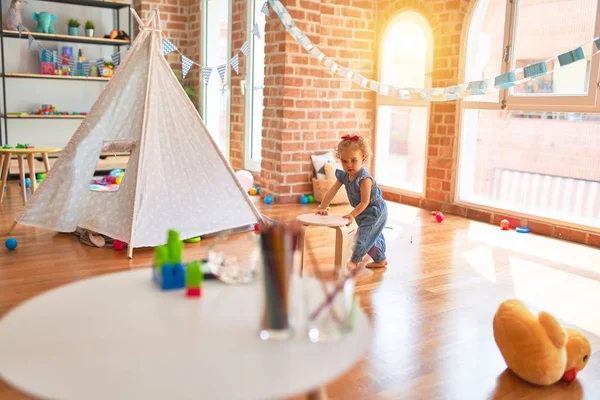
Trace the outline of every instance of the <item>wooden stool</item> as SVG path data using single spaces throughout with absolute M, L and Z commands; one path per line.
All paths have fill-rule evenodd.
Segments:
M 301 257 L 300 276 L 304 267 L 306 233 L 309 227 L 313 226 L 328 227 L 336 230 L 335 254 L 334 267 L 334 274 L 336 278 L 339 277 L 340 272 L 346 263 L 350 260 L 352 253 L 352 246 L 357 229 L 356 223 L 350 226 L 346 226 L 349 220 L 336 215 L 331 215 L 325 216 L 313 214 L 304 214 L 297 217 L 297 219 L 302 225 L 302 234 L 299 246 Z
M 2 187 L 0 191 L 0 203 L 2 203 L 4 196 L 4 191 L 7 185 L 7 181 L 11 158 L 13 154 L 17 156 L 23 202 L 25 205 L 27 201 L 24 163 L 24 157 L 27 158 L 31 184 L 32 194 L 36 188 L 36 177 L 35 172 L 34 157 L 37 153 L 41 154 L 44 164 L 45 172 L 48 173 L 50 169 L 48 154 L 60 152 L 63 149 L 57 148 L 45 148 L 33 148 L 29 149 L 17 148 L 8 149 L 0 148 L 0 162 L 2 174 L 1 177 Z

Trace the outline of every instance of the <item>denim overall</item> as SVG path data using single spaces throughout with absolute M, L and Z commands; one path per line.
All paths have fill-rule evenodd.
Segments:
M 386 259 L 386 243 L 382 232 L 386 225 L 388 212 L 386 204 L 382 197 L 380 189 L 375 181 L 365 169 L 361 168 L 352 182 L 349 179 L 349 175 L 345 172 L 339 169 L 335 171 L 336 178 L 344 185 L 351 205 L 355 207 L 361 202 L 360 183 L 361 179 L 370 178 L 372 181 L 372 186 L 369 205 L 362 213 L 355 218 L 358 228 L 356 243 L 352 254 L 351 261 L 356 263 L 361 262 L 365 254 L 369 254 L 375 263 Z

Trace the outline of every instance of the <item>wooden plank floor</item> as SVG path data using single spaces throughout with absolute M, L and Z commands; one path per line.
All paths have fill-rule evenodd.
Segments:
M 389 202 L 390 215 L 389 228 L 385 232 L 388 242 L 389 265 L 387 269 L 362 278 L 357 285 L 362 307 L 369 314 L 374 330 L 374 340 L 362 361 L 344 375 L 327 386 L 329 397 L 335 399 L 600 399 L 600 250 L 534 235 L 502 231 L 497 227 L 448 215 L 442 224 L 434 223 L 429 212 Z M 559 383 L 543 389 L 526 384 L 507 371 L 493 340 L 492 319 L 499 302 L 512 297 L 523 299 L 535 310 L 543 309 L 554 313 L 564 325 L 579 328 L 587 333 L 594 350 L 588 366 L 573 384 Z M 19 303 L 40 293 L 72 281 L 96 275 L 148 266 L 153 255 L 150 250 L 137 250 L 131 262 L 123 252 L 92 248 L 79 243 L 75 236 L 21 226 L 12 233 L 19 241 L 18 250 L 11 252 L 0 248 L 0 316 Z M 309 238 L 319 261 L 332 268 L 334 238 L 332 229 L 312 229 Z M 6 231 L 16 214 L 22 207 L 17 186 L 11 182 L 8 197 L 0 209 L 0 233 Z M 266 206 L 260 202 L 260 209 L 275 219 L 293 219 L 297 214 L 314 211 L 314 206 L 288 205 Z M 238 235 L 218 244 L 226 252 L 242 257 L 248 254 L 250 246 L 249 233 Z M 186 245 L 186 259 L 197 259 L 207 254 L 208 240 L 196 245 Z M 27 398 L 0 381 L 0 399 Z M 334 208 L 332 212 L 343 213 L 346 208 Z

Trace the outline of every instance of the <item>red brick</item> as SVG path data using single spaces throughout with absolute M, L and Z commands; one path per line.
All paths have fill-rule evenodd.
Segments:
M 492 214 L 488 212 L 483 211 L 474 209 L 469 209 L 468 208 L 466 217 L 470 219 L 476 220 L 478 221 L 490 223 L 492 220 Z
M 573 229 L 564 227 L 556 226 L 554 232 L 553 236 L 557 238 L 563 239 L 580 243 L 586 243 L 587 237 L 587 233 L 583 231 Z
M 588 245 L 600 248 L 600 234 L 590 233 L 589 232 L 587 243 Z

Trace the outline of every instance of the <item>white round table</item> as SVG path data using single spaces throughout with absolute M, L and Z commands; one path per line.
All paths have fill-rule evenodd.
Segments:
M 150 268 L 105 275 L 65 285 L 27 301 L 9 312 L 0 322 L 0 376 L 8 383 L 28 394 L 42 398 L 65 399 L 233 399 L 262 399 L 286 397 L 314 390 L 344 373 L 361 357 L 370 343 L 371 333 L 367 319 L 362 311 L 358 312 L 354 329 L 339 342 L 324 344 L 310 344 L 303 330 L 289 341 L 264 342 L 258 338 L 259 308 L 259 285 L 231 286 L 214 281 L 204 281 L 202 299 L 185 298 L 184 290 L 162 292 L 152 282 Z

